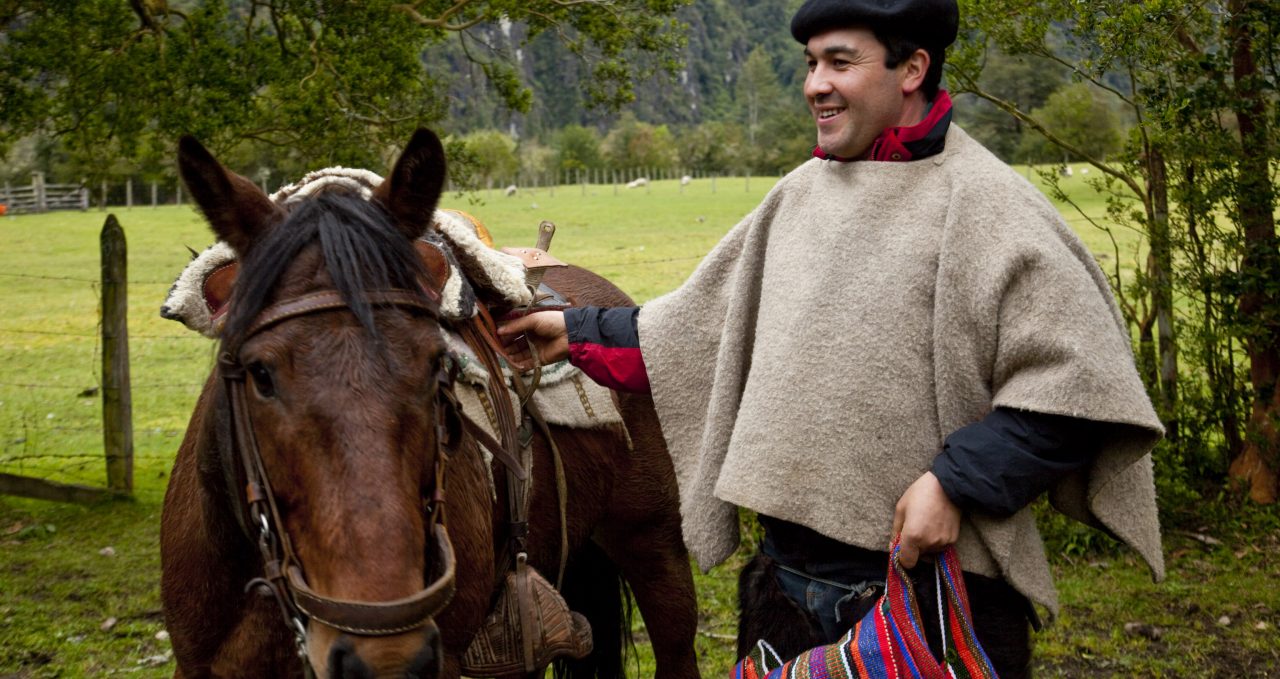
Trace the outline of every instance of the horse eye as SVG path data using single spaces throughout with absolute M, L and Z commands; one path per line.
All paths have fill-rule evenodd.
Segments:
M 254 362 L 247 366 L 247 370 L 254 382 L 255 387 L 259 395 L 265 398 L 272 398 L 275 394 L 274 386 L 271 375 L 267 368 L 262 364 L 258 362 Z

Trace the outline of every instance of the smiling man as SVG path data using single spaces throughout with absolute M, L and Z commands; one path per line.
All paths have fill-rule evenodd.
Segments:
M 1002 678 L 1028 676 L 1033 602 L 1055 613 L 1058 600 L 1029 503 L 1047 490 L 1059 511 L 1108 532 L 1136 549 L 1158 578 L 1164 574 L 1149 451 L 1163 432 L 1134 367 L 1124 323 L 1093 257 L 1038 191 L 953 124 L 949 95 L 939 88 L 946 49 L 957 36 L 956 0 L 807 0 L 790 25 L 810 67 L 803 88 L 818 132 L 814 157 L 783 178 L 756 209 L 728 233 L 680 288 L 637 309 L 572 309 L 531 315 L 503 326 L 508 337 L 530 337 L 544 361 L 567 357 L 595 379 L 614 388 L 651 391 L 678 473 L 686 543 L 704 569 L 722 562 L 738 548 L 738 507 L 754 510 L 765 532 L 761 547 L 740 575 L 740 656 L 763 637 L 785 657 L 841 637 L 882 593 L 889 543 L 898 535 L 903 565 L 915 566 L 919 556 L 956 545 L 972 602 L 976 634 Z M 925 620 L 937 620 L 931 571 L 916 567 Z M 937 652 L 937 624 L 924 625 Z

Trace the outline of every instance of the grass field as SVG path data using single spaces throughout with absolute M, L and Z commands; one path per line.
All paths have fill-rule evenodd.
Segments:
M 199 388 L 212 363 L 212 343 L 158 316 L 157 310 L 174 276 L 189 258 L 186 246 L 200 250 L 212 241 L 205 225 L 188 207 L 115 209 L 129 241 L 130 318 L 135 444 L 135 500 L 87 508 L 0 497 L 0 677 L 171 676 L 158 600 L 158 530 L 160 503 L 170 465 Z M 1280 676 L 1276 629 L 1280 622 L 1280 592 L 1272 585 L 1278 570 L 1280 519 L 1262 511 L 1241 533 L 1214 533 L 1219 545 L 1179 535 L 1169 536 L 1170 580 L 1154 586 L 1128 556 L 1062 557 L 1055 561 L 1064 607 L 1062 619 L 1036 638 L 1039 676 Z M 98 387 L 98 234 L 106 213 L 94 212 L 0 218 L 0 463 L 0 471 L 94 485 L 104 483 Z M 540 219 L 558 224 L 554 255 L 606 275 L 641 303 L 678 285 L 713 244 L 758 202 L 774 181 L 764 178 L 698 181 L 683 189 L 675 182 L 654 182 L 648 189 L 566 186 L 506 197 L 497 192 L 447 196 L 441 204 L 476 214 L 504 245 L 532 245 Z M 736 560 L 698 579 L 701 619 L 699 651 L 705 676 L 722 676 L 733 662 Z M 1109 237 L 1066 208 L 1063 213 L 1105 265 L 1115 254 Z M 1101 215 L 1101 203 L 1083 190 L 1080 172 L 1066 181 L 1088 214 Z M 1142 245 L 1133 233 L 1117 232 L 1122 263 Z M 650 674 L 638 618 L 640 649 L 633 676 Z

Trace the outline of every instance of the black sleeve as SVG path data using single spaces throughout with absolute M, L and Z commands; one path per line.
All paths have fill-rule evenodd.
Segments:
M 637 327 L 637 320 L 640 307 L 619 307 L 611 308 L 588 306 L 584 307 L 568 307 L 563 310 L 568 340 L 570 344 L 591 344 L 612 348 L 639 348 L 639 341 Z
M 942 452 L 935 458 L 932 470 L 950 499 L 963 510 L 1007 516 L 1020 510 L 1066 475 L 1090 463 L 1096 456 L 1111 424 L 1086 419 L 1001 408 L 996 408 L 981 421 L 958 429 L 945 439 Z

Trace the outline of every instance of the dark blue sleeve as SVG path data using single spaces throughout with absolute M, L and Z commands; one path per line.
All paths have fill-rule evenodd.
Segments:
M 950 499 L 963 510 L 1008 516 L 1023 508 L 1065 476 L 1091 462 L 1099 451 L 1112 424 L 1079 418 L 1001 408 L 996 408 L 982 420 L 957 430 L 945 439 L 942 452 L 935 458 L 932 470 Z
M 584 307 L 568 307 L 563 310 L 569 344 L 588 343 L 611 348 L 639 348 L 637 325 L 639 307 L 621 307 L 611 308 L 586 306 Z
M 639 307 L 602 308 L 598 307 L 571 307 L 564 310 L 564 318 L 569 344 L 569 360 L 595 382 L 612 389 L 636 393 L 647 393 L 650 388 L 647 372 L 640 349 L 637 327 Z

